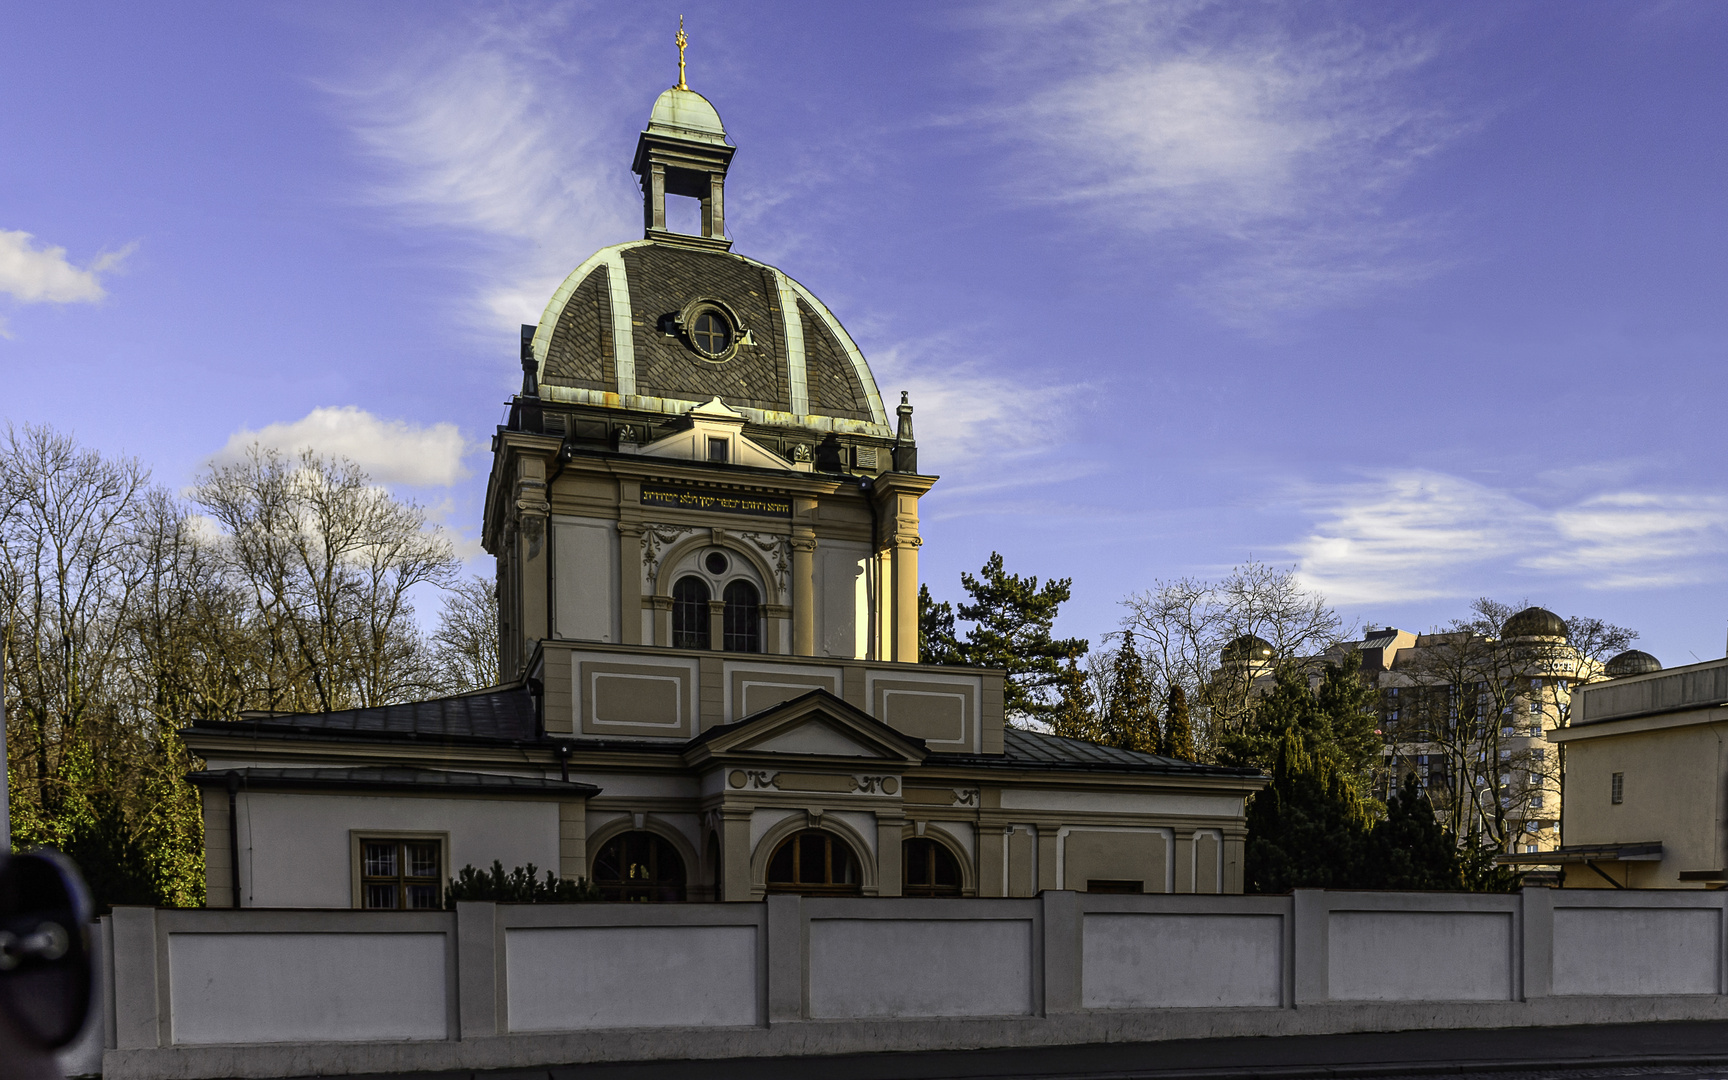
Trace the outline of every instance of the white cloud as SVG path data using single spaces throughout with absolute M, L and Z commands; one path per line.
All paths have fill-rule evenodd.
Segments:
M 455 424 L 446 422 L 422 426 L 399 420 L 385 420 L 355 406 L 318 407 L 299 420 L 236 432 L 216 457 L 217 461 L 234 460 L 255 444 L 291 453 L 310 448 L 323 455 L 347 457 L 361 466 L 376 482 L 414 487 L 447 487 L 469 475 L 461 463 L 469 448 Z
M 560 278 L 594 250 L 629 235 L 636 214 L 625 167 L 629 148 L 618 134 L 634 130 L 621 113 L 619 95 L 580 77 L 559 54 L 571 54 L 568 10 L 525 19 L 513 10 L 508 22 L 477 13 L 443 36 L 424 36 L 393 54 L 368 52 L 364 72 L 326 87 L 363 147 L 379 164 L 384 178 L 368 195 L 415 225 L 458 230 L 488 243 L 492 252 L 464 265 L 479 266 L 478 317 L 490 326 L 537 321 Z
M 1253 9 L 1265 17 L 1245 17 L 1234 4 L 1170 3 L 1155 5 L 1068 5 L 989 8 L 996 51 L 987 56 L 989 79 L 1010 104 L 990 112 L 991 129 L 1018 147 L 1027 196 L 1080 207 L 1096 225 L 1158 236 L 1167 258 L 1196 262 L 1194 287 L 1207 303 L 1247 319 L 1271 307 L 1301 307 L 1334 302 L 1386 283 L 1420 276 L 1434 261 L 1410 250 L 1426 228 L 1388 212 L 1389 197 L 1409 169 L 1457 134 L 1460 126 L 1429 105 L 1416 105 L 1406 81 L 1436 54 L 1430 40 L 1389 29 L 1374 35 L 1351 28 L 1311 28 L 1315 8 Z
M 133 247 L 102 254 L 82 269 L 68 261 L 66 248 L 54 246 L 36 247 L 32 233 L 0 230 L 0 291 L 23 303 L 70 303 L 99 301 L 106 296 L 99 275 L 117 267 Z
M 1321 518 L 1307 537 L 1293 547 L 1301 577 L 1335 603 L 1360 604 L 1472 595 L 1483 591 L 1486 578 L 1514 575 L 1567 579 L 1588 588 L 1613 589 L 1674 585 L 1720 579 L 1722 555 L 1728 554 L 1728 495 L 1624 491 L 1588 495 L 1568 505 L 1547 508 L 1515 493 L 1441 473 L 1411 470 L 1380 474 L 1359 483 L 1303 492 L 1303 502 Z

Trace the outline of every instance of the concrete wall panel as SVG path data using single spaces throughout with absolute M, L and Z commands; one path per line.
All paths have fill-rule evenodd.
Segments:
M 1329 988 L 1333 1000 L 1414 1001 L 1510 1000 L 1513 996 L 1512 973 L 1513 920 L 1510 912 L 1431 911 L 1333 911 L 1328 929 Z
M 517 1032 L 620 1028 L 750 1025 L 757 1023 L 758 931 L 750 926 L 627 926 L 595 927 L 512 928 L 506 931 L 506 978 L 509 1030 Z
M 173 933 L 168 936 L 172 1038 L 175 1044 L 211 1044 L 431 1039 L 448 1038 L 445 935 L 433 933 Z
M 1553 993 L 1557 995 L 1716 994 L 1720 985 L 1722 956 L 1721 933 L 1722 912 L 1716 908 L 1557 908 L 1553 914 Z
M 1034 1011 L 1033 923 L 1029 920 L 939 920 L 815 919 L 809 923 L 809 1008 L 811 1017 L 833 1019 L 879 1017 L 984 1016 L 1027 1015 Z
M 1083 919 L 1083 1006 L 1100 1009 L 1243 1006 L 1277 1006 L 1281 1003 L 1283 980 L 1283 919 L 1274 915 L 1207 915 L 1191 914 L 1089 913 Z

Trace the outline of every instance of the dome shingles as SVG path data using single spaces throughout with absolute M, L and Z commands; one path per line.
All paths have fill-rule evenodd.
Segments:
M 1569 639 L 1569 632 L 1564 620 L 1552 612 L 1540 607 L 1529 607 L 1508 618 L 1501 630 L 1503 639 L 1533 638 L 1541 637 Z
M 805 369 L 811 410 L 822 414 L 869 421 L 871 417 L 868 399 L 844 350 L 806 302 L 800 297 L 797 306 L 802 328 L 805 351 Z
M 739 257 L 652 243 L 623 251 L 632 308 L 637 392 L 642 396 L 702 401 L 718 396 L 731 405 L 784 412 L 790 408 L 775 310 L 768 298 L 776 295 L 767 270 Z M 733 310 L 755 344 L 740 347 L 732 358 L 719 364 L 702 361 L 681 338 L 661 333 L 660 319 L 680 314 L 692 301 L 705 297 L 719 300 Z
M 1621 678 L 1657 672 L 1662 670 L 1662 665 L 1658 659 L 1651 654 L 1640 650 L 1628 650 L 1613 657 L 1604 665 L 1604 673 L 1610 678 Z
M 611 334 L 611 315 L 608 277 L 605 267 L 590 272 L 567 301 L 560 315 L 549 346 L 541 378 L 545 383 L 602 391 L 616 391 Z

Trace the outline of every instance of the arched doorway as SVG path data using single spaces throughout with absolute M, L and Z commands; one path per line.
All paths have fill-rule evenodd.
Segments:
M 959 861 L 945 845 L 928 838 L 910 838 L 903 842 L 902 861 L 903 873 L 902 895 L 912 897 L 958 897 L 962 895 L 963 878 Z
M 612 901 L 646 901 L 653 902 L 682 901 L 686 899 L 686 872 L 682 859 L 673 845 L 664 838 L 648 831 L 628 831 L 614 837 L 603 845 L 591 863 L 593 883 L 599 888 L 602 899 Z
M 806 829 L 787 837 L 776 849 L 768 864 L 766 886 L 769 893 L 794 893 L 807 896 L 861 896 L 861 871 L 856 855 L 842 838 L 824 830 Z
M 709 606 L 711 594 L 707 583 L 694 576 L 685 576 L 675 583 L 672 592 L 673 647 L 705 650 L 711 647 L 711 627 Z

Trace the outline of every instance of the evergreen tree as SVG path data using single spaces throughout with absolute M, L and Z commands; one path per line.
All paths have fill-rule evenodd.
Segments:
M 1196 750 L 1185 690 L 1178 684 L 1170 687 L 1167 702 L 1166 715 L 1158 751 L 1161 755 L 1187 761 L 1196 761 Z
M 1379 888 L 1429 890 L 1461 888 L 1462 861 L 1456 838 L 1442 827 L 1427 796 L 1413 773 L 1406 775 L 1399 792 L 1389 797 L 1385 817 L 1376 823 L 1369 838 L 1366 885 Z
M 919 594 L 919 661 L 928 664 L 954 664 L 962 662 L 958 658 L 953 606 L 948 602 L 935 603 L 927 584 L 921 584 Z
M 1128 750 L 1156 752 L 1159 740 L 1152 686 L 1132 633 L 1128 630 L 1114 655 L 1107 701 L 1104 708 L 1099 742 Z
M 1290 664 L 1277 670 L 1272 687 L 1258 698 L 1247 724 L 1220 740 L 1220 763 L 1270 770 L 1286 733 L 1296 731 L 1306 752 L 1319 758 L 1330 767 L 1366 786 L 1370 769 L 1378 759 L 1382 741 L 1375 731 L 1374 692 L 1365 685 L 1355 670 L 1327 664 L 1314 686 L 1306 673 Z
M 1002 556 L 994 551 L 977 576 L 962 572 L 962 584 L 972 601 L 958 605 L 958 618 L 975 624 L 955 648 L 958 664 L 1007 670 L 1003 706 L 1010 721 L 1050 723 L 1061 706 L 1051 698 L 1062 682 L 1062 665 L 1065 658 L 1087 652 L 1088 643 L 1084 638 L 1054 639 L 1051 630 L 1061 604 L 1070 598 L 1071 578 L 1053 579 L 1040 586 L 1037 576 L 1023 577 L 1005 572 Z M 932 612 L 939 612 L 944 605 L 933 605 Z
M 1097 742 L 1099 735 L 1099 721 L 1095 712 L 1096 698 L 1090 686 L 1088 674 L 1079 667 L 1077 654 L 1071 653 L 1061 671 L 1058 708 L 1051 721 L 1052 732 L 1060 736 Z
M 1253 893 L 1282 893 L 1298 887 L 1357 888 L 1366 880 L 1364 857 L 1369 831 L 1369 810 L 1351 782 L 1321 756 L 1306 749 L 1301 731 L 1293 727 L 1284 730 L 1274 754 L 1271 784 L 1250 798 L 1247 811 L 1246 891 Z

